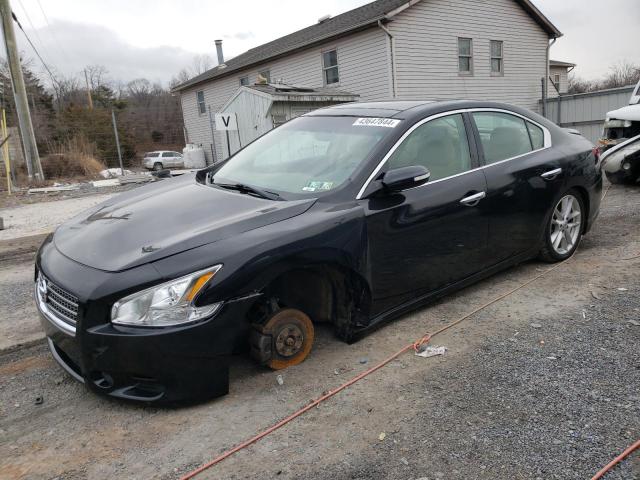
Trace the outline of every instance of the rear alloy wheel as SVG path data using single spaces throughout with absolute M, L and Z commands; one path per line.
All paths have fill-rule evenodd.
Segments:
M 573 254 L 579 243 L 582 235 L 583 227 L 584 208 L 582 198 L 573 192 L 567 192 L 557 203 L 553 210 L 545 235 L 545 245 L 541 251 L 540 256 L 546 261 L 554 262 L 561 261 L 569 257 Z
M 155 162 L 157 163 L 154 163 L 153 168 L 154 171 L 159 171 L 163 169 L 163 167 L 162 163 L 158 162 Z
M 300 310 L 286 308 L 273 313 L 259 329 L 262 335 L 270 337 L 271 356 L 264 364 L 275 370 L 283 369 L 300 363 L 305 360 L 311 350 L 314 339 L 314 329 L 313 324 L 308 316 Z

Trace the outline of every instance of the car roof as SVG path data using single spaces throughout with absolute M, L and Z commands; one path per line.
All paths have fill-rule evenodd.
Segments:
M 361 102 L 346 103 L 327 107 L 307 113 L 305 116 L 341 116 L 393 118 L 403 120 L 415 120 L 436 114 L 455 110 L 477 108 L 498 109 L 510 111 L 526 116 L 549 127 L 551 123 L 535 113 L 517 106 L 497 102 L 468 100 L 393 100 L 389 101 Z

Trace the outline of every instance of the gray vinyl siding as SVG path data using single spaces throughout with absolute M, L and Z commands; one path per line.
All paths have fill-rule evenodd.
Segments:
M 541 96 L 541 80 L 545 73 L 547 35 L 535 21 L 513 0 L 456 0 L 423 0 L 400 14 L 388 25 L 395 37 L 397 96 L 401 99 L 472 99 L 501 101 L 536 110 Z M 457 37 L 473 38 L 473 75 L 458 75 Z M 504 76 L 492 76 L 490 69 L 490 40 L 503 40 Z
M 322 51 L 337 48 L 340 83 L 331 85 L 342 90 L 359 94 L 361 100 L 370 100 L 389 99 L 391 95 L 389 60 L 386 34 L 377 28 L 372 29 L 359 33 L 273 61 L 235 72 L 226 77 L 193 87 L 181 93 L 185 126 L 190 143 L 202 145 L 207 157 L 207 162 L 211 164 L 211 134 L 208 115 L 199 115 L 197 105 L 196 92 L 203 90 L 207 107 L 214 114 L 220 110 L 239 88 L 239 77 L 248 76 L 250 85 L 255 83 L 259 71 L 269 70 L 272 82 L 280 80 L 288 84 L 296 84 L 314 87 L 323 87 Z M 216 157 L 220 161 L 224 143 L 222 133 L 214 132 Z

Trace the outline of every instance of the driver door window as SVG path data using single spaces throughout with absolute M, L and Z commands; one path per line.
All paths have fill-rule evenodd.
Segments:
M 425 166 L 431 173 L 430 182 L 448 177 L 467 171 L 471 169 L 471 156 L 463 118 L 460 113 L 432 120 L 416 128 L 402 143 L 389 158 L 388 164 L 390 169 L 419 165 Z

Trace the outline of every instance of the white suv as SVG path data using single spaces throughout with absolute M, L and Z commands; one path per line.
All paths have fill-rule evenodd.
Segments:
M 181 153 L 173 151 L 155 151 L 146 153 L 143 160 L 144 167 L 151 170 L 161 170 L 165 168 L 184 168 L 184 163 L 183 156 Z

